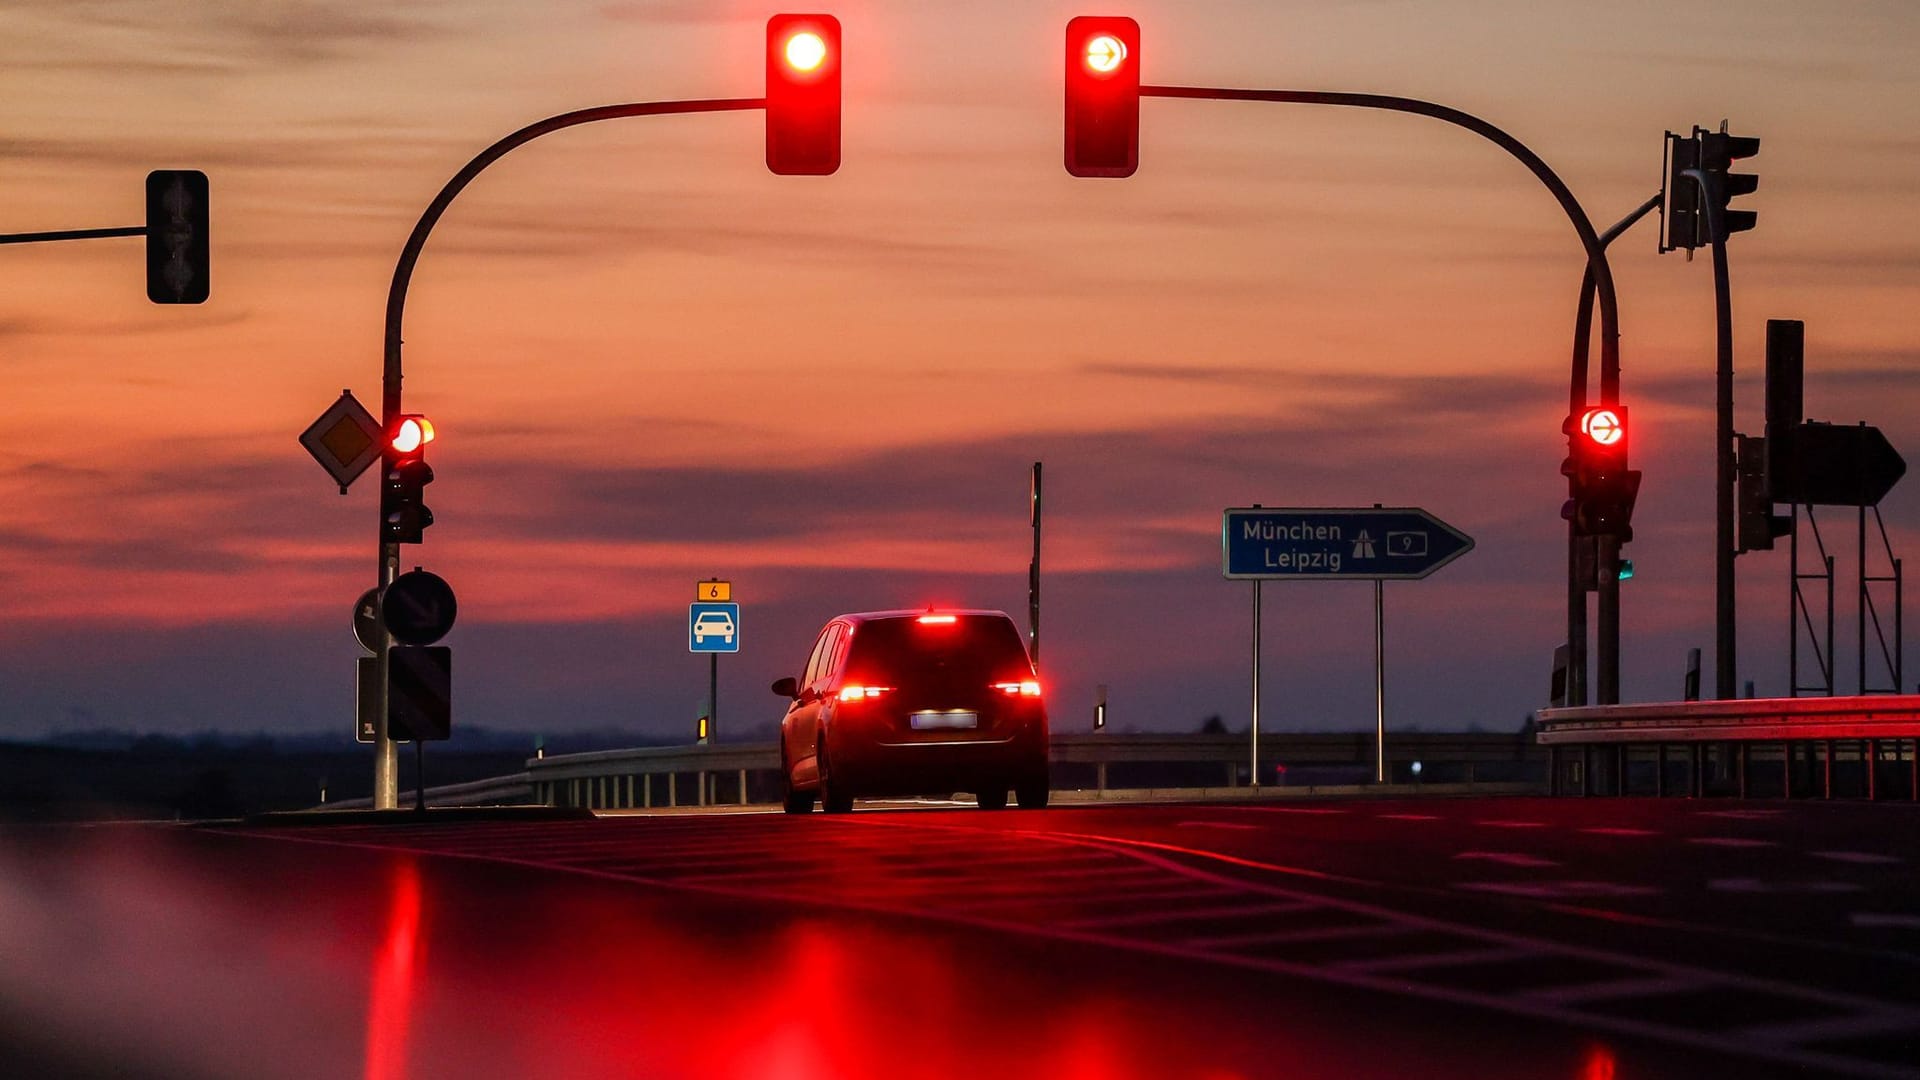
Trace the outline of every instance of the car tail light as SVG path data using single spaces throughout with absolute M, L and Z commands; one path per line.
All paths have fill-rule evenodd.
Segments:
M 917 622 L 922 625 L 949 625 L 957 623 L 957 616 L 952 614 L 926 614 L 918 617 Z
M 876 698 L 894 689 L 889 687 L 853 685 L 842 686 L 838 698 L 842 702 L 851 702 Z
M 1041 684 L 1034 680 L 1004 682 L 992 684 L 992 688 L 1010 696 L 1039 697 L 1042 692 Z

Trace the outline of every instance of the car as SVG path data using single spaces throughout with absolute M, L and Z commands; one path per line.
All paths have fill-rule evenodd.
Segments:
M 974 794 L 982 809 L 1003 809 L 1010 789 L 1021 809 L 1044 807 L 1049 801 L 1047 718 L 1041 684 L 1014 620 L 999 610 L 928 610 L 869 611 L 837 616 L 824 625 L 801 674 L 774 682 L 772 690 L 790 701 L 781 723 L 780 753 L 787 813 L 810 813 L 816 798 L 830 814 L 850 811 L 856 797 Z
M 735 632 L 735 623 L 725 611 L 703 611 L 695 617 L 692 628 L 693 638 L 696 643 L 702 643 L 709 637 L 720 637 L 723 641 L 732 642 Z

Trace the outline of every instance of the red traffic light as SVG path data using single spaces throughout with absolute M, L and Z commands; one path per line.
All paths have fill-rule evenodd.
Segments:
M 1604 447 L 1611 447 L 1623 440 L 1626 434 L 1624 417 L 1621 411 L 1611 408 L 1602 407 L 1590 409 L 1583 413 L 1580 422 L 1580 432 L 1594 443 Z
M 432 442 L 435 437 L 433 425 L 428 418 L 422 415 L 405 415 L 398 418 L 393 427 L 389 442 L 390 449 L 397 455 L 411 455 L 421 452 L 426 444 Z
M 1065 168 L 1071 175 L 1086 177 L 1127 177 L 1137 170 L 1140 84 L 1140 30 L 1132 18 L 1080 16 L 1068 21 L 1065 62 Z
M 840 163 L 841 110 L 841 31 L 838 19 L 826 14 L 782 14 L 772 16 L 767 23 L 766 106 L 766 162 L 771 172 L 782 175 L 827 175 L 836 172 Z

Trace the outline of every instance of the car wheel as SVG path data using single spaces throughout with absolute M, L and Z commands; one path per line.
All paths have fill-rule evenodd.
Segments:
M 816 753 L 819 775 L 819 795 L 823 812 L 833 814 L 850 813 L 853 808 L 853 796 L 833 781 L 825 746 L 824 739 Z
M 783 808 L 787 814 L 807 814 L 811 812 L 816 798 L 813 793 L 793 790 L 789 789 L 784 797 Z
M 1048 804 L 1050 796 L 1049 784 L 1043 782 L 1020 786 L 1015 789 L 1015 795 L 1019 808 L 1025 810 L 1045 809 Z
M 1006 808 L 1008 801 L 1008 793 L 1006 788 L 996 788 L 977 792 L 976 797 L 980 808 L 987 810 L 1000 810 Z

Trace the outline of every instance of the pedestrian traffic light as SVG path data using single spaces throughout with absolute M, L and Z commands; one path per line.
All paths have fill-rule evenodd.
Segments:
M 768 20 L 765 97 L 766 125 L 766 162 L 771 172 L 781 175 L 827 175 L 836 172 L 840 163 L 841 119 L 841 29 L 837 18 L 823 14 L 777 14 Z
M 390 544 L 421 543 L 425 529 L 434 523 L 432 512 L 423 502 L 424 487 L 434 480 L 433 471 L 425 460 L 425 448 L 434 438 L 434 427 L 424 415 L 405 415 L 397 418 L 392 427 L 383 453 L 384 473 L 381 508 L 383 542 Z
M 1695 129 L 1700 145 L 1700 169 L 1708 176 L 1707 197 L 1719 209 L 1720 233 L 1711 239 L 1724 242 L 1732 233 L 1754 229 L 1758 217 L 1754 211 L 1729 209 L 1730 199 L 1756 192 L 1759 181 L 1758 175 L 1730 173 L 1733 161 L 1756 156 L 1761 141 L 1757 138 L 1732 136 L 1723 131 L 1714 132 Z
M 1065 168 L 1071 175 L 1083 177 L 1128 177 L 1137 170 L 1140 87 L 1140 30 L 1132 18 L 1083 16 L 1071 19 L 1067 25 L 1065 68 Z
M 1632 539 L 1630 521 L 1642 474 L 1628 468 L 1628 440 L 1627 408 L 1615 405 L 1591 408 L 1569 418 L 1564 428 L 1570 439 L 1570 452 L 1561 469 L 1570 480 L 1570 498 L 1563 509 L 1563 516 L 1571 520 L 1575 535 L 1611 536 L 1623 543 Z
M 147 291 L 150 301 L 159 304 L 200 304 L 208 299 L 210 287 L 209 264 L 209 187 L 206 173 L 195 170 L 158 170 L 149 173 L 146 180 Z
M 1737 439 L 1737 466 L 1738 488 L 1736 553 L 1772 549 L 1776 538 L 1786 535 L 1792 528 L 1792 518 L 1773 513 L 1774 500 L 1768 487 L 1766 460 L 1769 439 L 1739 435 Z

